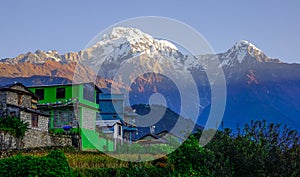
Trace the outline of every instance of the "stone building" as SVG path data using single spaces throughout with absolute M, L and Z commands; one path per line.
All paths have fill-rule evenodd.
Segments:
M 38 110 L 36 105 L 38 101 L 38 97 L 21 83 L 16 83 L 14 84 L 8 85 L 0 87 L 0 117 L 18 117 L 22 120 L 29 123 L 29 128 L 32 129 L 42 131 L 48 131 L 48 122 L 49 116 L 46 114 Z

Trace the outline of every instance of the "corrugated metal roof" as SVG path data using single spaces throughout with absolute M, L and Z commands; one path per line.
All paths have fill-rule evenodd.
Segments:
M 110 126 L 114 126 L 116 124 L 122 124 L 120 120 L 96 120 L 96 126 L 105 127 Z
M 60 84 L 56 84 L 44 85 L 40 85 L 28 86 L 28 88 L 32 88 L 45 87 L 50 87 L 63 86 L 67 86 L 78 85 L 87 84 L 91 84 L 95 86 L 95 89 L 100 91 L 101 93 L 102 91 L 98 86 L 92 82 L 83 82 L 81 83 L 74 83 Z

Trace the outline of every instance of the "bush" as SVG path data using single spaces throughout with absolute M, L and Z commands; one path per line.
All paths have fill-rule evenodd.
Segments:
M 9 177 L 20 176 L 74 176 L 72 169 L 70 168 L 66 159 L 64 155 L 61 151 L 51 151 L 47 156 L 41 157 L 25 156 L 19 155 L 9 158 L 0 160 L 0 176 L 5 177 L 5 176 Z
M 286 125 L 282 127 L 280 124 L 268 124 L 264 121 L 253 121 L 249 124 L 245 124 L 241 131 L 239 128 L 235 135 L 231 129 L 226 129 L 217 133 L 213 139 L 205 148 L 211 151 L 223 159 L 229 161 L 232 167 L 233 171 L 231 175 L 238 176 L 300 176 L 300 153 L 299 134 L 294 130 L 289 130 Z M 226 165 L 221 163 L 222 160 L 215 161 L 216 166 L 218 165 L 220 169 L 226 169 Z M 231 174 L 227 173 L 227 176 Z M 217 172 L 222 171 L 216 170 Z
M 17 141 L 16 144 L 17 148 L 21 148 L 22 144 L 22 140 L 25 135 L 25 134 L 28 129 L 29 123 L 24 121 L 19 118 L 15 117 L 1 117 L 0 120 L 0 129 L 5 130 L 11 133 L 15 137 Z
M 184 142 L 181 146 L 172 153 L 169 156 L 170 163 L 172 164 L 173 168 L 173 173 L 177 176 L 211 176 L 211 174 L 207 168 L 206 164 L 204 163 L 208 163 L 204 160 L 208 159 L 210 159 L 206 157 L 210 155 L 205 152 L 205 149 L 199 146 L 198 141 L 194 136 L 192 136 Z
M 66 134 L 63 128 L 52 128 L 48 130 L 49 132 L 49 133 L 57 135 L 61 135 Z
M 71 128 L 69 133 L 73 135 L 78 135 L 79 133 L 79 128 Z

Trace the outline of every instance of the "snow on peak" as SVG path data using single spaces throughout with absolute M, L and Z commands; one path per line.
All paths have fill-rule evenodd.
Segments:
M 267 58 L 263 52 L 261 50 L 251 43 L 245 40 L 241 40 L 241 41 L 236 42 L 234 46 L 225 53 L 225 57 L 231 60 L 234 59 L 238 60 L 239 63 L 242 63 L 246 57 L 246 55 L 250 55 L 252 57 L 256 58 L 257 61 L 261 62 L 267 59 Z M 228 63 L 228 61 L 223 61 L 226 63 Z
M 117 72 L 117 66 L 119 66 L 126 61 L 134 61 L 129 59 L 135 58 L 138 56 L 143 56 L 137 60 L 141 59 L 145 60 L 146 57 L 151 58 L 151 62 L 167 62 L 171 63 L 175 65 L 180 62 L 180 57 L 183 56 L 173 43 L 163 39 L 158 39 L 136 28 L 126 27 L 115 27 L 103 35 L 101 39 L 93 46 L 82 51 L 80 55 L 82 59 L 81 61 L 91 64 L 96 67 L 108 63 L 114 63 L 110 66 L 110 71 L 107 75 L 113 75 L 116 70 Z
M 165 40 L 161 40 L 155 39 L 150 35 L 146 33 L 145 33 L 140 30 L 136 28 L 124 27 L 114 27 L 111 32 L 110 34 L 106 34 L 103 36 L 103 40 L 107 40 L 107 38 L 111 39 L 112 40 L 122 38 L 126 38 L 129 42 L 133 44 L 139 42 L 149 42 L 153 43 L 157 42 L 160 46 L 168 47 L 174 50 L 178 50 L 176 46 L 170 42 Z
M 246 45 L 250 45 L 251 43 L 245 40 L 241 40 L 237 42 L 236 41 L 235 45 L 240 46 Z
M 127 40 L 131 43 L 140 42 L 140 40 L 146 39 L 147 40 L 153 40 L 152 36 L 148 35 L 149 34 L 144 33 L 138 29 L 136 28 L 132 28 L 118 27 L 114 27 L 111 31 L 111 32 L 104 34 L 102 38 L 102 41 L 115 40 L 121 39 L 122 38 Z
M 134 53 L 144 52 L 147 51 L 149 52 L 151 50 L 152 53 L 155 48 L 158 51 L 166 51 L 170 52 L 173 51 L 178 50 L 176 46 L 170 42 L 166 40 L 161 40 L 153 38 L 151 35 L 147 34 L 136 28 L 126 27 L 114 27 L 110 32 L 103 35 L 101 41 L 96 44 L 95 47 L 97 47 L 103 45 L 110 45 L 114 47 L 119 47 L 122 45 L 130 47 L 130 50 Z
M 134 56 L 138 56 L 143 54 L 147 54 L 149 56 L 161 55 L 167 57 L 178 58 L 179 54 L 180 53 L 175 45 L 168 41 L 160 39 L 156 39 L 149 34 L 145 33 L 140 30 L 136 28 L 126 27 L 114 27 L 108 32 L 103 35 L 99 42 L 90 48 L 85 49 L 82 53 L 86 54 L 82 56 L 87 56 L 87 58 L 83 57 L 83 60 L 88 59 L 92 59 L 97 58 L 97 63 L 102 63 L 105 61 L 117 63 L 121 63 L 124 59 L 125 60 Z
M 249 51 L 252 50 L 260 51 L 261 53 L 261 50 L 251 43 L 245 40 L 240 40 L 240 41 L 235 43 L 235 45 L 231 48 L 234 49 L 242 49 L 246 50 L 245 49 Z

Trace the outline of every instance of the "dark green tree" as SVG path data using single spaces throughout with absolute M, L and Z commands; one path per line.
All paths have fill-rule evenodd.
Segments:
M 213 139 L 205 148 L 211 150 L 216 154 L 220 154 L 230 161 L 233 165 L 235 176 L 300 176 L 299 159 L 300 159 L 299 152 L 299 135 L 297 131 L 288 129 L 286 125 L 282 127 L 280 124 L 267 124 L 266 121 L 253 121 L 249 124 L 245 124 L 242 129 L 238 129 L 236 133 L 233 133 L 231 129 L 226 129 L 218 132 Z
M 0 118 L 0 129 L 7 129 L 11 130 L 11 132 L 16 139 L 16 145 L 18 149 L 22 147 L 22 140 L 24 137 L 29 125 L 28 122 L 26 122 L 20 119 L 21 118 L 13 117 L 4 117 Z

